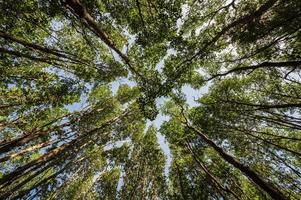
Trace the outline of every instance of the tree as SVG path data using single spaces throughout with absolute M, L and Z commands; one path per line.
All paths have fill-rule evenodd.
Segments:
M 25 0 L 21 2 L 7 0 L 0 3 L 0 199 L 282 199 L 300 199 L 301 187 L 301 119 L 300 114 L 301 74 L 300 30 L 301 14 L 301 2 L 296 0 L 215 1 L 161 0 L 96 1 L 86 0 Z M 192 87 L 196 93 L 202 93 L 193 105 L 185 87 Z M 162 136 L 166 139 L 170 153 L 166 149 L 160 140 Z M 162 115 L 167 115 L 167 120 L 158 128 L 158 121 L 162 122 Z

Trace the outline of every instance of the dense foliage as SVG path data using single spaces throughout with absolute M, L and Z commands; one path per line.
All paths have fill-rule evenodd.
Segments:
M 253 200 L 262 199 L 297 200 L 301 198 L 301 0 L 101 0 L 2 0 L 0 4 L 0 199 L 123 199 L 127 200 L 142 199 L 172 199 L 195 200 L 224 199 Z

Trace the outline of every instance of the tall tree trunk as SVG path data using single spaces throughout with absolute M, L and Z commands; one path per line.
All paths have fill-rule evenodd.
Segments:
M 225 76 L 232 73 L 238 73 L 249 70 L 255 70 L 261 68 L 277 68 L 290 67 L 294 67 L 294 69 L 299 68 L 301 67 L 301 61 L 287 61 L 285 62 L 264 62 L 257 65 L 254 65 L 242 67 L 237 67 L 230 70 L 226 72 L 213 75 L 208 79 L 206 79 L 206 81 L 210 81 L 215 78 Z
M 143 80 L 145 80 L 145 77 L 140 74 L 132 65 L 129 58 L 118 49 L 114 43 L 110 38 L 101 28 L 97 23 L 93 17 L 89 14 L 86 8 L 80 1 L 81 0 L 66 0 L 65 4 L 69 10 L 70 10 L 80 18 L 85 25 L 87 27 L 99 37 L 107 46 L 115 51 L 128 66 L 132 73 L 136 75 Z
M 243 173 L 251 180 L 255 183 L 262 189 L 270 195 L 273 199 L 278 200 L 288 200 L 288 198 L 279 190 L 271 183 L 269 183 L 265 180 L 258 174 L 247 166 L 241 163 L 232 156 L 227 153 L 213 141 L 210 139 L 204 134 L 200 130 L 186 122 L 185 124 L 188 128 L 192 130 L 205 142 L 217 152 L 224 160 L 232 165 Z
M 58 57 L 67 59 L 75 63 L 79 63 L 84 64 L 84 61 L 77 59 L 76 56 L 60 50 L 48 48 L 37 44 L 30 43 L 26 41 L 12 36 L 4 32 L 0 31 L 0 37 L 5 38 L 3 39 L 7 40 L 21 44 L 23 46 L 33 50 L 37 50 L 45 53 L 54 55 Z
M 54 127 L 49 130 L 46 131 L 38 130 L 15 139 L 11 141 L 6 142 L 2 144 L 0 144 L 0 155 L 2 154 L 10 151 L 16 147 L 21 146 L 39 137 L 48 135 L 53 131 L 54 131 L 59 128 L 63 128 L 69 126 L 70 124 L 71 123 L 67 123 L 57 126 Z
M 233 195 L 236 199 L 241 200 L 241 198 L 233 191 L 228 187 L 223 186 L 223 184 L 219 182 L 217 178 L 210 172 L 206 166 L 202 164 L 200 160 L 198 158 L 196 154 L 193 150 L 188 141 L 186 143 L 187 149 L 191 152 L 192 156 L 195 161 L 209 177 L 209 178 L 215 187 Z M 222 192 L 221 194 L 223 195 Z
M 183 183 L 182 174 L 176 161 L 175 160 L 175 164 L 178 178 L 180 186 L 180 189 L 183 200 L 184 200 L 188 199 L 185 192 Z
M 199 57 L 203 57 L 205 55 L 204 53 L 209 47 L 213 45 L 224 35 L 236 26 L 246 24 L 250 22 L 255 19 L 260 17 L 272 7 L 273 7 L 278 0 L 269 0 L 265 3 L 255 11 L 236 20 L 225 27 L 219 32 L 210 40 L 203 45 L 195 54 L 179 63 L 177 72 L 175 76 L 172 80 L 167 81 L 168 84 L 175 82 L 182 74 L 186 69 L 187 71 L 187 65 L 188 65 L 195 59 Z

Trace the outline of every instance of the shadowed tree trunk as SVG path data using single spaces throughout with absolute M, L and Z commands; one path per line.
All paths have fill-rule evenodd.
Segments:
M 262 177 L 247 166 L 244 165 L 234 158 L 234 157 L 227 153 L 213 141 L 208 138 L 208 137 L 195 127 L 190 125 L 189 125 L 187 121 L 185 124 L 188 128 L 192 130 L 205 142 L 217 152 L 224 160 L 238 169 L 244 174 L 251 180 L 255 183 L 262 189 L 270 195 L 273 199 L 278 200 L 288 200 L 288 198 L 279 190 L 271 183 L 269 183 L 262 178 Z

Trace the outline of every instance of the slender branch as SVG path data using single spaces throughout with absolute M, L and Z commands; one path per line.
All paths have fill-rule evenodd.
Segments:
M 0 31 L 0 37 L 4 38 L 4 39 L 12 41 L 18 43 L 27 48 L 37 50 L 46 53 L 54 55 L 59 57 L 68 59 L 77 63 L 81 63 L 81 64 L 85 63 L 83 61 L 76 58 L 74 57 L 76 56 L 62 51 L 60 50 L 49 48 L 36 44 L 30 43 L 26 41 L 12 36 L 4 32 Z M 87 62 L 86 60 L 85 62 Z
M 206 81 L 210 81 L 218 77 L 225 76 L 229 74 L 234 73 L 250 70 L 255 70 L 261 68 L 277 68 L 290 67 L 294 67 L 293 70 L 294 70 L 301 67 L 301 61 L 287 61 L 285 62 L 264 62 L 260 64 L 256 65 L 254 65 L 243 67 L 237 67 L 226 72 L 222 73 L 216 74 L 212 76 L 208 79 L 204 80 Z
M 201 162 L 198 158 L 196 154 L 192 149 L 192 148 L 187 140 L 186 143 L 188 149 L 191 153 L 193 158 L 196 162 L 209 177 L 210 179 L 214 184 L 217 187 L 228 193 L 232 194 L 236 199 L 240 200 L 241 198 L 227 186 L 223 186 L 223 184 L 219 182 L 217 178 L 211 173 L 205 165 L 201 163 Z
M 115 51 L 122 59 L 127 65 L 131 71 L 132 72 L 136 75 L 143 80 L 146 80 L 144 76 L 137 71 L 132 65 L 130 59 L 118 49 L 114 43 L 110 38 L 101 28 L 97 23 L 93 17 L 89 14 L 87 10 L 82 4 L 79 0 L 66 0 L 65 3 L 66 7 L 73 13 L 79 17 L 86 26 L 87 27 L 104 42 L 107 46 Z
M 269 183 L 265 180 L 257 173 L 247 166 L 241 163 L 232 156 L 231 155 L 227 153 L 212 140 L 210 139 L 198 129 L 195 127 L 187 123 L 184 125 L 193 131 L 201 138 L 220 155 L 223 159 L 243 173 L 250 179 L 255 183 L 262 189 L 270 195 L 273 199 L 278 200 L 288 200 L 288 198 L 277 188 L 271 183 Z

